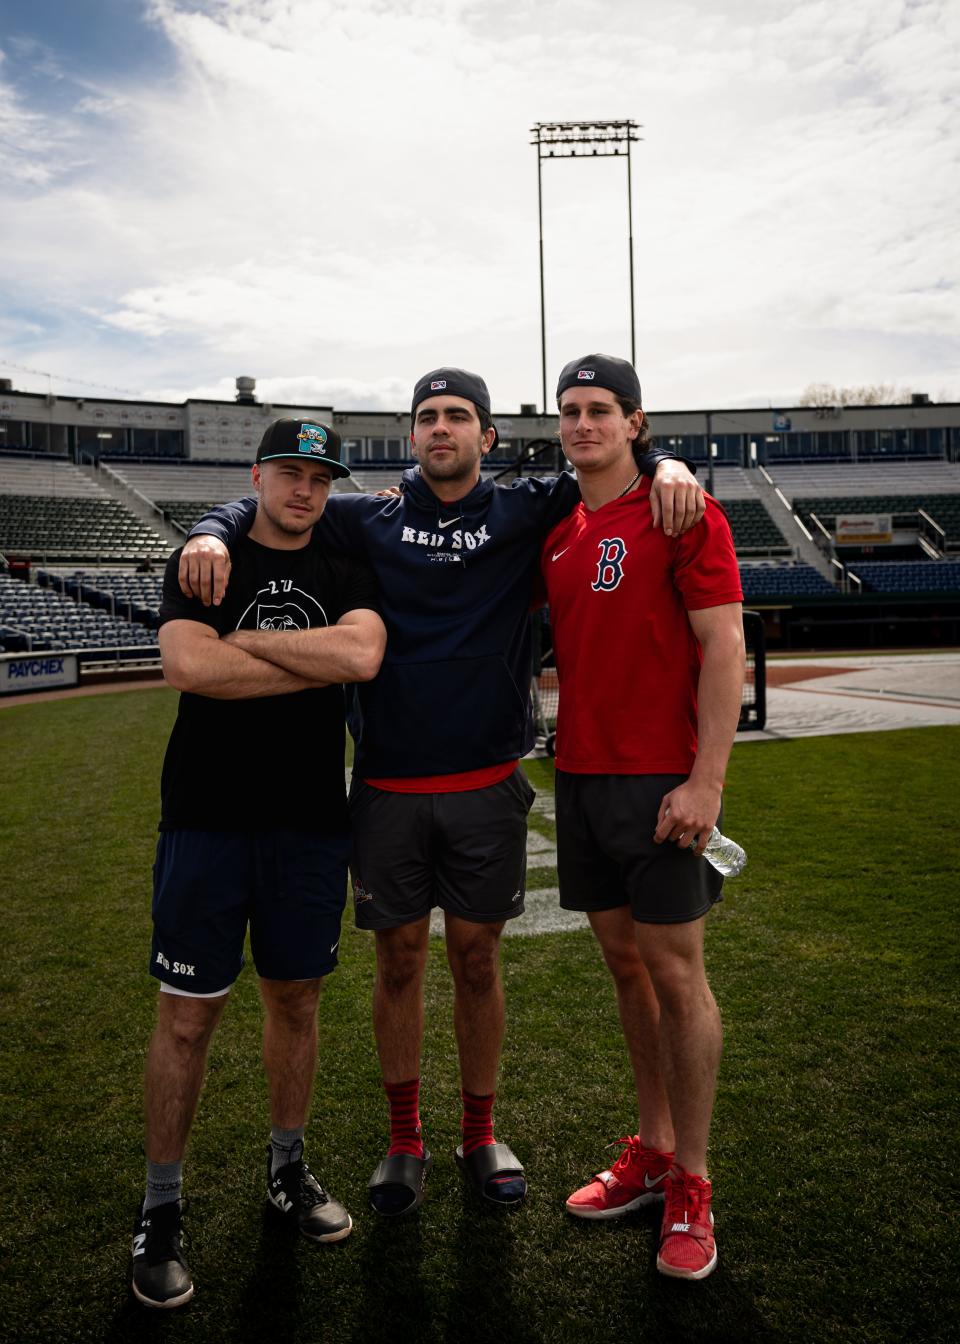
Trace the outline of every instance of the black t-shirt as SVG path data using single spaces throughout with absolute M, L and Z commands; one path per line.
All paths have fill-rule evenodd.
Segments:
M 242 699 L 220 699 L 187 692 L 181 693 L 178 714 L 165 755 L 161 783 L 162 810 L 160 831 L 181 828 L 209 830 L 288 829 L 336 833 L 347 828 L 344 767 L 344 692 L 340 684 L 281 695 Z M 313 545 L 296 550 L 274 550 L 245 537 L 229 548 L 233 565 L 227 592 L 219 608 L 183 596 L 177 580 L 180 549 L 170 556 L 164 578 L 160 623 L 187 618 L 212 627 L 221 635 L 234 630 L 302 630 L 334 625 L 348 611 L 363 608 L 379 610 L 376 583 L 370 568 L 361 561 L 329 553 Z

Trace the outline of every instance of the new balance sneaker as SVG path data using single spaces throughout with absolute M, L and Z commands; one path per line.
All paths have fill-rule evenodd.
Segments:
M 293 1150 L 294 1160 L 278 1169 L 271 1177 L 271 1147 L 267 1146 L 267 1175 L 269 1200 L 276 1209 L 297 1223 L 301 1232 L 312 1239 L 323 1242 L 333 1242 L 345 1238 L 352 1230 L 352 1220 L 343 1206 L 324 1191 L 303 1160 L 303 1143 L 298 1141 Z
M 175 1308 L 189 1301 L 195 1291 L 181 1248 L 183 1199 L 159 1205 L 144 1214 L 142 1204 L 136 1215 L 132 1247 L 133 1259 L 132 1292 L 143 1305 L 155 1308 Z
M 675 1165 L 666 1183 L 665 1202 L 660 1245 L 656 1266 L 661 1273 L 673 1277 L 696 1280 L 705 1278 L 715 1269 L 718 1259 L 713 1231 L 714 1219 L 710 1208 L 712 1192 L 712 1183 Z
M 620 1156 L 611 1168 L 598 1174 L 586 1185 L 572 1194 L 566 1202 L 566 1209 L 575 1216 L 592 1219 L 608 1219 L 617 1218 L 663 1197 L 665 1184 L 674 1154 L 644 1147 L 638 1135 L 617 1140 L 623 1146 Z

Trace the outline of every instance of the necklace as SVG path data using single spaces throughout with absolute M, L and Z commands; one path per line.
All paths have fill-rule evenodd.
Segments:
M 642 473 L 639 469 L 636 474 L 629 484 L 616 496 L 618 500 L 626 495 L 637 483 Z

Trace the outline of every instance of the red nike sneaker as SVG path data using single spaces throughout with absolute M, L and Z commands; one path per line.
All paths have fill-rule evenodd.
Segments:
M 675 1166 L 665 1182 L 665 1203 L 660 1246 L 656 1264 L 657 1269 L 665 1275 L 679 1278 L 697 1280 L 707 1277 L 716 1268 L 717 1256 L 711 1209 L 712 1187 L 710 1181 L 687 1172 L 683 1168 Z
M 618 1139 L 624 1150 L 611 1168 L 598 1174 L 586 1185 L 572 1194 L 566 1202 L 565 1208 L 575 1216 L 592 1219 L 608 1219 L 620 1217 L 653 1201 L 664 1198 L 664 1189 L 674 1154 L 644 1147 L 638 1135 Z

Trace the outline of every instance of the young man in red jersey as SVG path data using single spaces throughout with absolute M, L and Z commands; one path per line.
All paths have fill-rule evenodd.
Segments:
M 570 1197 L 565 1207 L 579 1218 L 612 1219 L 655 1199 L 666 1198 L 657 1268 L 667 1276 L 705 1278 L 717 1263 L 706 1152 L 721 1045 L 720 1017 L 704 973 L 704 916 L 721 894 L 722 878 L 701 855 L 720 813 L 724 773 L 738 723 L 745 661 L 739 575 L 730 529 L 721 507 L 710 497 L 702 524 L 677 538 L 652 527 L 648 482 L 639 474 L 635 455 L 647 446 L 637 373 L 625 360 L 590 354 L 565 366 L 557 388 L 562 445 L 577 474 L 583 501 L 547 537 L 542 554 L 561 692 L 556 751 L 556 803 L 561 906 L 586 911 L 613 980 L 639 1101 L 640 1131 L 626 1140 L 619 1160 Z

